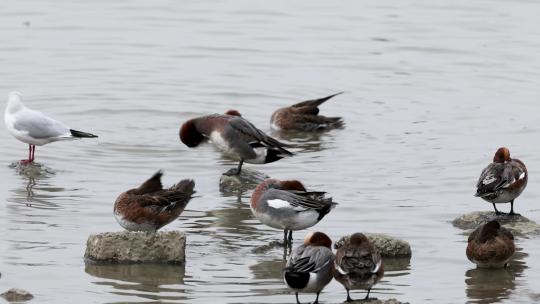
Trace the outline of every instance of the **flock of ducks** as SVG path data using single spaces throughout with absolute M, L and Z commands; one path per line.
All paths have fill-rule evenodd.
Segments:
M 312 232 L 307 235 L 302 244 L 291 252 L 283 272 L 284 283 L 295 292 L 297 304 L 299 292 L 316 293 L 316 304 L 323 288 L 334 278 L 346 288 L 348 301 L 352 301 L 349 291 L 357 289 L 367 290 L 366 300 L 372 287 L 384 276 L 384 265 L 380 253 L 364 234 L 356 233 L 344 237 L 335 243 L 336 254 L 332 251 L 332 240 L 323 232 Z M 179 131 L 180 141 L 192 149 L 209 140 L 228 158 L 239 161 L 237 169 L 226 174 L 240 176 L 243 163 L 262 164 L 274 162 L 294 155 L 287 148 L 292 147 L 269 136 L 242 117 L 238 111 L 230 110 L 223 114 L 213 114 L 190 119 L 183 124 Z M 267 179 L 260 183 L 252 193 L 250 204 L 253 215 L 264 224 L 284 231 L 284 246 L 292 249 L 292 232 L 312 227 L 325 217 L 337 204 L 322 191 L 310 191 L 298 180 Z M 193 195 L 195 184 L 193 180 L 185 179 L 168 188 L 163 188 L 161 181 L 163 172 L 159 171 L 138 187 L 120 194 L 114 204 L 114 216 L 122 227 L 130 231 L 156 231 L 176 219 L 181 214 Z M 56 141 L 98 137 L 93 134 L 72 129 L 60 122 L 24 106 L 21 93 L 11 92 L 9 96 L 5 114 L 5 126 L 15 138 L 29 145 L 29 158 L 21 161 L 21 165 L 34 162 L 35 147 Z M 510 157 L 509 149 L 502 147 L 497 150 L 492 162 L 482 172 L 478 181 L 476 195 L 493 204 L 496 215 L 502 214 L 495 204 L 510 203 L 511 209 L 507 216 L 514 216 L 514 201 L 527 186 L 528 173 L 524 163 Z M 466 254 L 469 260 L 481 267 L 504 267 L 515 251 L 514 236 L 494 220 L 481 226 L 470 234 Z M 319 116 L 319 105 L 341 93 L 337 93 L 323 98 L 301 102 L 278 110 L 271 115 L 271 128 L 278 130 L 291 130 L 311 132 L 344 127 L 343 118 Z

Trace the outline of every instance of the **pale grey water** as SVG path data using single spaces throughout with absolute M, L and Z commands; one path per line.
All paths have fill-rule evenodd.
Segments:
M 491 206 L 472 196 L 476 179 L 498 146 L 506 146 L 529 166 L 530 185 L 516 202 L 517 211 L 540 223 L 538 179 L 540 168 L 538 113 L 540 96 L 540 28 L 538 24 L 539 1 L 343 1 L 338 4 L 320 1 L 145 1 L 46 1 L 28 0 L 0 2 L 0 93 L 5 100 L 10 90 L 21 90 L 29 107 L 41 110 L 75 128 L 99 134 L 99 139 L 50 144 L 36 149 L 36 158 L 44 173 L 33 177 L 18 174 L 9 164 L 26 156 L 27 147 L 0 129 L 0 175 L 0 291 L 18 286 L 35 294 L 35 303 L 175 302 L 180 303 L 289 303 L 295 300 L 280 281 L 281 253 L 279 248 L 260 253 L 251 251 L 281 238 L 282 233 L 262 225 L 252 217 L 248 207 L 250 191 L 239 198 L 219 193 L 218 176 L 235 164 L 223 160 L 209 145 L 193 151 L 179 143 L 177 129 L 186 118 L 236 108 L 263 130 L 269 131 L 269 117 L 274 109 L 302 100 L 346 90 L 322 108 L 324 114 L 345 116 L 346 128 L 311 137 L 289 139 L 301 143 L 302 149 L 295 157 L 264 166 L 247 165 L 276 178 L 300 178 L 308 187 L 329 191 L 340 205 L 312 230 L 326 231 L 333 239 L 357 231 L 387 233 L 410 241 L 413 249 L 413 259 L 391 266 L 373 294 L 382 299 L 393 297 L 415 303 L 530 303 L 538 300 L 540 291 L 540 245 L 537 238 L 516 240 L 520 249 L 510 269 L 494 273 L 477 270 L 465 257 L 466 236 L 449 222 L 458 215 L 475 210 L 491 210 Z M 169 185 L 184 177 L 195 178 L 198 194 L 181 218 L 166 228 L 186 231 L 188 238 L 186 267 L 157 266 L 85 267 L 83 256 L 86 238 L 91 233 L 121 230 L 112 215 L 112 204 L 119 193 L 136 185 L 161 168 L 165 170 L 164 183 Z M 345 298 L 345 289 L 333 281 L 320 296 L 323 303 L 341 303 Z M 305 233 L 295 233 L 296 245 Z

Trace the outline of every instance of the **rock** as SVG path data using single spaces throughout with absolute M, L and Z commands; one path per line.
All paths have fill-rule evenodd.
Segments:
M 408 242 L 399 239 L 383 234 L 373 234 L 365 233 L 365 234 L 373 245 L 378 249 L 380 253 L 383 258 L 398 258 L 409 257 L 412 255 L 411 248 Z M 343 242 L 351 236 L 344 236 L 334 244 L 334 248 L 337 249 L 342 246 Z
M 153 232 L 139 232 L 123 231 L 121 232 L 109 232 L 92 235 L 88 237 L 85 257 L 89 262 L 106 263 L 183 263 L 185 260 L 185 250 L 186 238 L 184 233 L 179 231 Z
M 235 168 L 221 175 L 220 182 L 220 191 L 225 193 L 229 193 L 244 192 L 254 188 L 260 183 L 270 177 L 261 172 L 243 168 L 240 175 L 227 175 L 232 172 L 233 172 L 237 169 Z
M 497 216 L 494 211 L 476 211 L 461 216 L 453 220 L 452 223 L 455 227 L 465 230 L 473 230 L 477 228 L 481 225 L 487 223 L 488 221 L 496 219 L 504 227 L 512 232 L 512 234 L 519 236 L 526 236 L 540 233 L 540 225 L 523 216 L 519 215 L 510 216 L 502 214 Z
M 397 300 L 393 298 L 385 300 L 374 299 L 363 300 L 355 300 L 351 302 L 347 302 L 345 303 L 358 304 L 410 304 L 407 302 L 402 302 Z
M 30 300 L 34 298 L 34 296 L 28 292 L 24 290 L 16 288 L 13 288 L 9 290 L 1 294 L 0 293 L 0 297 L 2 297 L 5 299 L 10 302 L 17 302 L 26 301 Z

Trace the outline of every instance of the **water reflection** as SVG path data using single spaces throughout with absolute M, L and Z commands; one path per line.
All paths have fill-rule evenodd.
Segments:
M 258 263 L 248 266 L 253 275 L 255 279 L 260 280 L 281 280 L 282 276 L 282 271 L 284 267 L 284 263 L 283 259 L 274 259 L 272 260 L 262 261 Z
M 254 220 L 248 203 L 243 201 L 244 198 L 240 196 L 226 202 L 223 208 L 207 211 L 203 217 L 194 224 L 193 229 L 199 233 L 211 236 L 218 245 L 231 249 L 235 249 L 242 248 L 260 239 L 260 234 L 258 230 L 255 226 L 256 221 Z
M 185 294 L 185 290 L 176 288 L 166 287 L 164 285 L 184 285 L 185 265 L 153 264 L 133 264 L 125 265 L 121 264 L 99 265 L 91 263 L 87 263 L 85 267 L 85 272 L 90 275 L 97 278 L 106 279 L 93 282 L 98 285 L 107 285 L 114 288 L 116 294 L 129 295 L 156 300 L 182 300 L 187 298 L 184 296 L 160 296 L 159 292 L 173 292 L 176 294 Z
M 402 258 L 383 258 L 384 264 L 385 276 L 388 277 L 394 277 L 401 276 L 409 274 L 410 270 L 410 262 L 411 258 L 409 257 L 406 257 Z
M 61 193 L 66 189 L 53 186 L 47 181 L 57 173 L 54 170 L 44 165 L 35 162 L 30 164 L 23 165 L 17 162 L 10 165 L 10 168 L 13 168 L 18 175 L 20 175 L 25 182 L 20 188 L 14 189 L 10 192 L 14 194 L 9 201 L 25 205 L 31 207 L 45 209 L 53 208 L 54 209 L 60 208 L 60 206 L 49 199 L 57 197 L 56 195 L 48 194 L 57 192 Z
M 315 152 L 320 151 L 326 148 L 324 145 L 333 140 L 333 135 L 332 129 L 328 131 L 314 132 L 286 131 L 274 131 L 270 133 L 270 135 L 280 140 L 293 145 L 293 147 L 301 149 L 299 152 Z
M 477 268 L 468 270 L 465 274 L 466 278 L 465 281 L 467 285 L 466 294 L 469 299 L 468 303 L 495 303 L 508 298 L 516 288 L 516 277 L 521 277 L 524 271 L 527 267 L 523 259 L 528 256 L 526 253 L 520 252 L 521 248 L 518 248 L 516 252 L 506 268 L 490 269 Z

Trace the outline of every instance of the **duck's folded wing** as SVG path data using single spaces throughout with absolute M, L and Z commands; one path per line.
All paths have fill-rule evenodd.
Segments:
M 290 146 L 277 140 L 267 135 L 252 124 L 248 121 L 240 117 L 233 117 L 229 122 L 231 127 L 236 131 L 246 138 L 248 142 L 259 142 L 265 145 L 265 146 L 278 149 L 281 152 L 287 155 L 292 155 L 291 152 L 282 147 L 288 147 Z
M 190 199 L 193 192 L 189 193 L 177 191 L 163 190 L 148 194 L 139 195 L 136 199 L 138 204 L 144 207 L 153 205 L 158 206 L 166 206 L 171 204 L 177 201 Z
M 499 163 L 493 163 L 486 167 L 483 171 L 477 183 L 477 195 L 492 193 L 497 191 L 503 188 L 507 187 L 515 181 L 511 168 Z
M 308 131 L 314 131 L 324 129 L 330 127 L 341 127 L 344 125 L 341 117 L 328 117 L 324 116 L 307 114 L 304 111 L 300 114 L 296 115 L 294 124 L 296 128 Z M 299 108 L 300 110 L 304 110 L 305 108 Z
M 295 272 L 317 272 L 327 265 L 329 263 L 333 262 L 334 256 L 331 250 L 325 247 L 321 246 L 305 246 L 300 254 L 290 259 L 287 265 L 287 270 Z
M 377 273 L 382 265 L 382 259 L 380 255 L 377 251 L 351 250 L 341 250 L 336 256 L 336 269 L 343 275 L 351 273 L 362 274 L 370 274 Z
M 319 196 L 311 195 L 299 195 L 297 191 L 292 192 L 290 191 L 275 189 L 270 189 L 265 192 L 264 198 L 270 203 L 270 201 L 281 202 L 287 202 L 290 206 L 299 208 L 300 209 L 304 209 L 320 210 L 326 208 L 332 204 L 332 198 L 326 198 Z

